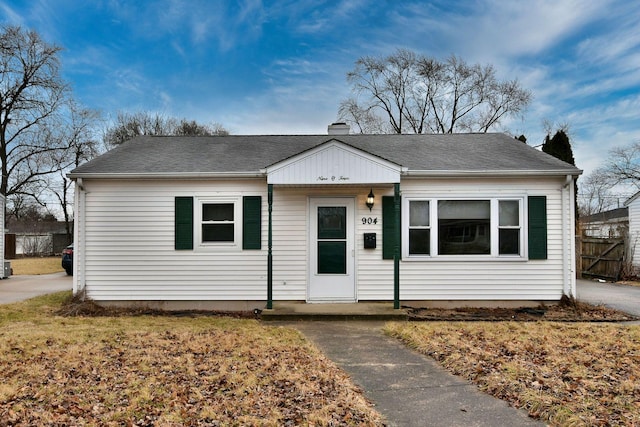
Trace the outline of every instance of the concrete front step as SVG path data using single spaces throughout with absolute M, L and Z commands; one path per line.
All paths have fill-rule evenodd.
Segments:
M 312 304 L 301 302 L 274 302 L 272 309 L 264 309 L 261 313 L 261 319 L 266 321 L 309 320 L 408 320 L 408 314 L 406 309 L 393 309 L 393 303 L 383 302 L 349 303 L 322 303 Z

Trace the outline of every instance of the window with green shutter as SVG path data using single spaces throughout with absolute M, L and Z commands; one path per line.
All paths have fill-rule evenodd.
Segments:
M 198 245 L 210 247 L 221 246 L 239 246 L 241 237 L 243 249 L 261 249 L 261 196 L 247 196 L 242 198 L 242 226 L 236 221 L 237 209 L 240 209 L 239 200 L 211 200 L 203 199 L 197 201 L 199 212 L 194 212 L 195 206 L 194 197 L 175 197 L 175 250 L 194 250 L 194 235 L 198 240 Z M 194 223 L 198 224 L 198 231 L 194 233 Z
M 175 197 L 175 249 L 178 250 L 189 250 L 193 249 L 193 197 Z
M 261 196 L 247 196 L 243 198 L 243 249 L 249 250 L 256 249 L 261 249 L 261 211 L 262 207 L 261 202 Z
M 529 259 L 547 259 L 547 223 L 546 200 L 546 196 L 530 196 L 528 199 L 528 239 Z

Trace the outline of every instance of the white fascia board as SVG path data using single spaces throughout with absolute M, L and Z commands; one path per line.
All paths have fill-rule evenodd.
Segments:
M 570 173 L 566 170 L 474 170 L 463 171 L 459 170 L 428 170 L 424 171 L 414 170 L 409 170 L 403 175 L 407 177 L 485 177 L 496 176 L 500 177 L 511 176 L 521 176 L 525 177 L 530 176 L 560 176 L 565 177 L 569 175 L 573 176 L 574 178 L 582 174 L 583 170 L 577 170 Z
M 71 173 L 67 174 L 67 178 L 74 179 L 82 178 L 89 179 L 220 179 L 243 178 L 263 178 L 266 176 L 260 171 L 252 171 L 248 172 L 206 172 L 154 173 Z

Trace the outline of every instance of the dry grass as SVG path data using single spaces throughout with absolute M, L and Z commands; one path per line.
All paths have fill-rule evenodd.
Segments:
M 55 273 L 64 271 L 61 265 L 61 257 L 34 257 L 32 258 L 22 258 L 10 260 L 14 275 L 37 275 Z
M 640 326 L 605 324 L 536 322 L 532 323 L 508 322 L 451 322 L 430 322 L 426 323 L 392 323 L 387 325 L 385 332 L 401 339 L 419 351 L 434 358 L 449 370 L 478 384 L 483 390 L 516 406 L 526 408 L 531 415 L 558 426 L 640 425 Z
M 59 317 L 54 315 L 69 293 L 60 293 L 0 308 L 0 425 L 154 425 L 158 426 L 213 425 L 382 425 L 382 420 L 346 375 L 308 343 L 297 331 L 286 328 L 261 326 L 257 321 L 209 317 L 134 316 L 108 317 Z

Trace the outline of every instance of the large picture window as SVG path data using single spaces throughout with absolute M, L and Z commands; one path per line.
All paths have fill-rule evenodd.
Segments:
M 407 259 L 416 258 L 455 257 L 459 256 L 500 257 L 512 257 L 519 258 L 523 256 L 523 248 L 524 232 L 522 210 L 523 198 L 504 199 L 500 198 L 472 199 L 419 199 L 409 198 L 404 201 L 404 206 L 403 255 Z
M 489 200 L 440 200 L 438 204 L 438 255 L 466 255 L 491 254 L 491 208 Z

